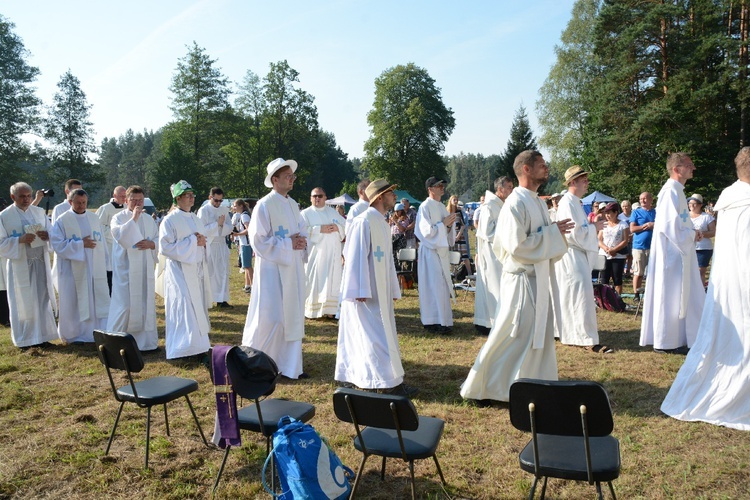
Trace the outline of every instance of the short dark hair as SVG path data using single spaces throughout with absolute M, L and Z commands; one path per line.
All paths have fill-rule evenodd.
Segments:
M 65 183 L 65 190 L 69 191 L 72 187 L 73 185 L 77 185 L 82 186 L 82 182 L 80 180 L 76 179 L 68 179 Z
M 216 195 L 224 195 L 224 193 L 222 189 L 218 187 L 212 187 L 210 191 L 210 196 L 212 197 Z
M 527 165 L 532 166 L 538 157 L 542 157 L 541 153 L 535 150 L 526 150 L 517 155 L 515 159 L 513 167 L 515 173 L 517 177 L 521 176 L 523 172 L 523 165 Z
M 84 189 L 80 188 L 76 189 L 75 189 L 69 193 L 68 197 L 68 201 L 72 201 L 76 196 L 86 196 L 88 199 L 88 195 L 87 193 Z
M 498 178 L 494 181 L 494 187 L 496 191 L 505 184 L 509 182 L 512 184 L 513 182 L 511 178 L 507 176 L 503 176 Z
M 323 187 L 314 187 L 311 192 L 317 190 L 321 191 L 322 193 L 323 194 L 327 196 L 327 194 Z

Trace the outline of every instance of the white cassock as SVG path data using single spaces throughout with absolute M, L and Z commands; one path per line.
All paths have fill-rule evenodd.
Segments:
M 50 216 L 50 222 L 52 226 L 56 223 L 58 217 L 67 211 L 71 210 L 71 205 L 67 200 L 63 200 L 62 202 L 57 205 L 53 207 L 52 212 Z M 59 272 L 58 274 L 57 254 L 53 252 L 52 259 L 52 276 L 53 286 L 55 290 L 59 290 L 58 287 L 58 280 Z
M 58 332 L 60 339 L 67 343 L 80 342 L 94 342 L 93 331 L 106 329 L 110 303 L 110 299 L 106 273 L 106 245 L 98 217 L 92 212 L 77 213 L 72 210 L 68 210 L 58 217 L 50 233 L 50 242 L 57 255 L 59 296 L 60 311 L 59 315 Z M 96 248 L 84 248 L 84 237 L 90 237 L 96 244 Z
M 433 325 L 452 326 L 453 322 L 451 304 L 451 300 L 454 296 L 449 259 L 449 247 L 455 244 L 456 233 L 455 222 L 450 228 L 446 228 L 442 221 L 448 214 L 447 208 L 440 202 L 427 198 L 419 207 L 415 228 L 415 233 L 420 242 L 418 253 L 419 296 L 421 321 L 423 325 Z
M 25 212 L 12 204 L 0 213 L 0 255 L 3 259 L 11 328 L 11 340 L 16 347 L 32 346 L 58 338 L 54 315 L 55 303 L 49 256 L 50 246 L 38 237 L 30 244 L 20 244 L 18 240 L 25 232 L 26 227 L 38 225 L 43 231 L 50 232 L 50 225 L 43 209 L 30 205 Z
M 510 385 L 519 378 L 530 378 L 557 380 L 558 376 L 555 352 L 554 325 L 559 313 L 559 299 L 553 264 L 567 251 L 567 245 L 557 226 L 549 220 L 546 204 L 540 200 L 536 192 L 517 186 L 506 200 L 499 217 L 498 225 L 503 231 L 496 231 L 493 247 L 499 254 L 503 269 L 501 284 L 501 301 L 493 327 L 460 391 L 464 399 L 489 399 L 508 402 Z
M 231 234 L 233 227 L 231 222 L 232 218 L 228 207 L 224 206 L 214 207 L 210 201 L 198 210 L 197 215 L 203 221 L 208 241 L 207 247 L 208 259 L 208 272 L 210 280 L 213 301 L 219 303 L 229 301 L 229 279 L 228 275 L 230 250 L 225 241 L 226 236 Z M 218 218 L 222 215 L 226 216 L 223 225 L 218 225 Z
M 353 384 L 358 387 L 371 389 L 396 387 L 403 382 L 404 371 L 401 362 L 393 305 L 393 300 L 401 297 L 392 255 L 390 227 L 380 212 L 370 207 L 366 212 L 355 219 L 351 225 L 345 257 L 344 286 L 341 308 L 335 374 L 335 380 Z M 362 303 L 356 298 L 366 298 Z
M 133 212 L 126 208 L 110 219 L 111 234 L 114 241 L 112 259 L 113 272 L 111 301 L 107 325 L 109 331 L 130 333 L 136 340 L 140 350 L 147 351 L 156 349 L 158 345 L 155 305 L 155 265 L 158 259 L 158 248 L 142 250 L 135 248 L 135 244 L 143 240 L 149 240 L 158 246 L 158 228 L 155 222 L 144 210 L 136 221 L 132 220 Z
M 308 259 L 305 266 L 306 282 L 305 316 L 309 318 L 319 318 L 325 315 L 335 315 L 338 309 L 341 287 L 341 280 L 343 271 L 341 258 L 342 252 L 342 242 L 345 237 L 345 222 L 335 209 L 328 206 L 322 208 L 310 207 L 300 213 L 307 226 L 308 250 Z M 321 225 L 336 224 L 338 231 L 330 233 L 320 233 Z
M 305 294 L 304 251 L 293 250 L 291 236 L 298 233 L 303 235 L 307 233 L 306 225 L 300 214 L 297 201 L 272 191 L 257 202 L 248 229 L 248 233 L 255 255 L 254 275 L 250 302 L 243 333 L 242 345 L 249 346 L 262 351 L 274 359 L 281 373 L 288 378 L 296 379 L 303 373 L 302 356 L 302 339 L 304 335 L 304 306 Z
M 205 234 L 203 223 L 195 214 L 175 208 L 163 219 L 159 229 L 159 253 L 165 257 L 163 276 L 163 288 L 165 304 L 165 336 L 166 358 L 171 359 L 195 355 L 207 352 L 211 346 L 208 334 L 211 328 L 207 310 L 211 304 L 210 284 L 208 279 L 205 247 L 198 246 L 195 233 Z
M 750 184 L 739 180 L 722 192 L 714 207 L 719 214 L 715 239 L 715 250 L 708 291 L 696 340 L 689 352 L 661 408 L 663 412 L 677 419 L 688 421 L 703 421 L 740 430 L 750 430 L 750 329 L 750 268 L 747 264 L 747 258 L 750 253 Z
M 123 210 L 124 206 L 115 206 L 113 198 L 109 203 L 101 206 L 96 210 L 96 214 L 99 218 L 108 250 L 107 264 L 107 271 L 113 271 L 112 259 L 111 259 L 113 247 L 113 238 L 111 232 L 111 221 L 115 214 L 116 214 Z
M 649 275 L 645 289 L 643 315 L 640 338 L 640 346 L 653 345 L 655 349 L 675 349 L 686 345 L 691 348 L 695 340 L 705 299 L 705 291 L 701 281 L 695 249 L 695 232 L 688 210 L 683 185 L 669 178 L 657 197 L 656 215 L 648 265 Z
M 568 191 L 558 203 L 557 220 L 571 219 L 576 225 L 565 237 L 569 248 L 555 266 L 556 276 L 560 292 L 561 314 L 561 322 L 556 325 L 556 337 L 559 337 L 562 344 L 581 346 L 593 346 L 599 344 L 599 339 L 592 279 L 592 266 L 598 250 L 598 234 L 595 226 L 588 223 L 580 198 Z
M 493 325 L 500 297 L 500 286 L 502 271 L 502 265 L 497 254 L 493 250 L 492 245 L 496 231 L 499 214 L 504 202 L 492 192 L 485 191 L 485 200 L 480 213 L 479 225 L 476 230 L 477 250 L 475 258 L 476 270 L 476 280 L 474 324 L 489 328 Z
M 366 211 L 369 207 L 369 202 L 361 199 L 359 199 L 349 210 L 347 214 L 346 223 L 346 233 L 348 236 L 350 226 L 352 222 L 357 216 Z

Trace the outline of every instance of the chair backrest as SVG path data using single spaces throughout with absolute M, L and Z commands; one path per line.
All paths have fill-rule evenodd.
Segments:
M 398 251 L 397 256 L 398 261 L 412 261 L 416 260 L 416 248 L 403 248 Z
M 592 268 L 593 271 L 603 271 L 606 267 L 606 256 L 599 254 L 597 254 L 593 265 Z
M 335 414 L 339 420 L 363 426 L 391 429 L 399 428 L 403 431 L 412 431 L 417 429 L 419 425 L 419 418 L 416 409 L 410 400 L 406 397 L 394 395 L 372 393 L 348 388 L 338 388 L 333 394 L 333 404 Z M 398 421 L 397 423 L 394 418 L 394 411 Z
M 131 334 L 115 332 L 107 332 L 96 329 L 93 333 L 98 355 L 103 365 L 109 369 L 128 370 L 133 373 L 140 372 L 144 366 L 144 361 L 135 339 Z M 127 360 L 127 367 L 125 363 Z
M 588 432 L 590 436 L 607 436 L 613 431 L 613 418 L 608 395 L 602 385 L 592 381 L 555 381 L 528 379 L 519 379 L 510 388 L 509 412 L 512 425 L 522 431 L 531 432 L 529 404 L 533 402 L 536 408 L 535 415 L 537 433 L 545 434 L 575 436 L 583 436 L 580 408 L 584 404 L 587 410 Z
M 449 251 L 449 261 L 451 265 L 456 265 L 460 263 L 461 261 L 461 253 L 457 251 Z

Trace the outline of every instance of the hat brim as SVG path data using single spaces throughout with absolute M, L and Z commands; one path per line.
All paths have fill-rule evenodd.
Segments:
M 580 177 L 584 175 L 588 176 L 588 172 L 584 171 L 580 171 L 574 175 L 569 179 L 564 181 L 564 185 L 568 186 L 571 182 Z
M 390 191 L 393 191 L 399 186 L 395 184 L 384 188 L 373 195 L 369 200 L 369 206 L 373 206 L 372 205 L 381 195 L 386 193 Z
M 287 166 L 291 167 L 292 172 L 296 172 L 298 164 L 295 160 L 287 160 L 282 163 L 278 165 L 275 169 L 268 173 L 264 181 L 264 185 L 269 188 L 273 188 L 272 179 L 273 175 L 281 169 Z

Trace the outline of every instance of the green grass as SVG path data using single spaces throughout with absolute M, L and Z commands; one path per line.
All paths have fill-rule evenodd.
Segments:
M 8 329 L 0 329 L 0 498 L 208 498 L 224 452 L 203 445 L 184 401 L 169 404 L 171 437 L 166 436 L 162 410 L 153 410 L 150 471 L 143 470 L 145 438 L 145 411 L 126 404 L 109 457 L 103 455 L 117 408 L 105 373 L 92 346 L 56 346 L 48 349 L 21 351 L 11 345 Z M 598 312 L 601 341 L 617 349 L 613 355 L 598 355 L 579 348 L 556 345 L 560 379 L 593 379 L 605 385 L 611 397 L 615 419 L 614 435 L 621 441 L 622 475 L 614 483 L 619 498 L 744 498 L 750 476 L 750 434 L 707 424 L 679 422 L 660 413 L 659 407 L 684 357 L 661 355 L 638 345 L 639 322 L 629 313 Z M 473 297 L 460 292 L 455 311 L 456 325 L 452 337 L 427 335 L 419 323 L 417 290 L 410 290 L 396 303 L 397 321 L 407 383 L 422 389 L 415 402 L 420 413 L 445 419 L 446 428 L 438 453 L 448 485 L 443 492 L 432 461 L 420 461 L 415 465 L 419 498 L 521 498 L 528 495 L 532 477 L 518 468 L 518 454 L 529 438 L 511 427 L 505 407 L 477 408 L 463 402 L 458 391 L 485 339 L 474 334 L 472 323 Z M 335 420 L 331 403 L 337 332 L 335 321 L 307 321 L 303 351 L 305 368 L 312 379 L 278 384 L 274 396 L 314 402 L 318 412 L 311 422 L 347 465 L 356 469 L 361 456 L 352 446 L 353 427 Z M 266 445 L 258 435 L 243 432 L 243 447 L 231 451 L 218 492 L 217 498 L 243 498 L 266 497 L 259 480 Z M 163 351 L 145 356 L 147 364 L 142 376 L 175 375 L 198 379 L 201 388 L 191 398 L 206 435 L 211 438 L 215 404 L 206 369 L 193 363 L 165 361 Z M 233 266 L 230 273 L 233 310 L 212 310 L 212 343 L 240 344 L 248 297 L 241 291 L 242 277 Z M 400 498 L 409 496 L 408 466 L 389 460 L 385 483 L 380 481 L 378 459 L 369 459 L 359 491 L 359 498 Z M 549 480 L 549 498 L 595 498 L 595 489 L 587 484 Z

